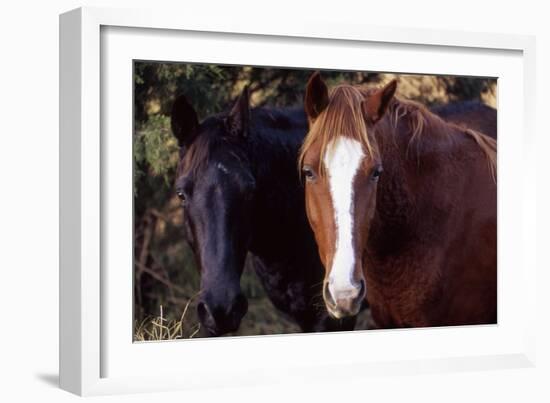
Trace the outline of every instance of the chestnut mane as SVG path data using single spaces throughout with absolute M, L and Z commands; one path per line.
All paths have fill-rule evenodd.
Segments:
M 299 157 L 299 166 L 303 166 L 303 161 L 305 154 L 310 148 L 314 142 L 320 141 L 320 162 L 324 157 L 329 143 L 339 136 L 346 136 L 358 141 L 363 147 L 367 155 L 372 155 L 378 151 L 369 137 L 365 121 L 362 110 L 362 102 L 365 98 L 364 94 L 359 88 L 349 85 L 339 85 L 332 89 L 330 95 L 329 103 L 325 110 L 322 112 L 312 124 L 302 146 Z M 323 163 L 319 163 L 319 172 L 322 177 L 325 173 Z
M 345 136 L 359 141 L 367 154 L 372 156 L 378 153 L 376 144 L 367 132 L 367 127 L 362 109 L 362 102 L 370 96 L 376 90 L 349 85 L 340 85 L 333 88 L 330 93 L 328 105 L 311 125 L 300 152 L 299 159 L 299 166 L 303 166 L 303 160 L 306 153 L 315 142 L 320 141 L 320 161 L 322 161 L 327 151 L 328 144 L 339 136 Z M 429 136 L 434 140 L 438 137 L 452 138 L 458 131 L 474 140 L 486 156 L 491 174 L 496 182 L 496 141 L 490 137 L 471 129 L 447 122 L 428 110 L 425 106 L 417 102 L 394 97 L 388 107 L 385 117 L 390 123 L 394 133 L 400 121 L 405 120 L 409 128 L 410 135 L 409 146 L 420 141 L 422 137 Z M 320 162 L 318 168 L 320 175 L 324 175 L 324 166 Z

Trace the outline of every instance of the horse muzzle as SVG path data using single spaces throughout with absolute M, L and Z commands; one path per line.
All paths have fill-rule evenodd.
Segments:
M 232 301 L 226 304 L 219 304 L 207 298 L 201 299 L 197 306 L 197 312 L 201 323 L 212 336 L 219 336 L 236 331 L 239 327 L 242 319 L 247 312 L 248 308 L 248 303 L 246 297 L 242 294 L 238 294 Z
M 332 287 L 328 281 L 325 281 L 323 288 L 323 297 L 328 311 L 330 315 L 338 319 L 357 315 L 361 309 L 366 293 L 365 281 L 362 278 L 359 283 L 343 288 Z

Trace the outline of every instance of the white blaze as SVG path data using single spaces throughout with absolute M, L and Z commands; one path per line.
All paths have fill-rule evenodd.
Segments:
M 353 187 L 354 179 L 364 156 L 361 144 L 356 140 L 347 137 L 339 136 L 327 146 L 327 151 L 323 161 L 328 175 L 330 192 L 334 211 L 334 218 L 336 229 L 336 238 L 335 253 L 333 258 L 331 271 L 329 275 L 329 290 L 334 300 L 356 297 L 359 292 L 358 286 L 353 284 L 352 279 L 355 262 L 352 234 L 353 230 Z

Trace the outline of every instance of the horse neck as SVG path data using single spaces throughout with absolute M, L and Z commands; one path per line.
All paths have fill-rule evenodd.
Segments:
M 305 211 L 304 194 L 297 165 L 297 159 L 300 147 L 306 132 L 305 119 L 302 125 L 295 123 L 278 128 L 269 114 L 266 118 L 265 111 L 254 110 L 259 116 L 253 117 L 254 126 L 249 139 L 249 154 L 253 168 L 256 184 L 255 204 L 253 214 L 254 235 L 251 251 L 260 256 L 266 256 L 275 260 L 279 255 L 284 259 L 285 252 L 296 248 L 308 243 L 313 239 L 312 235 L 308 237 L 308 226 Z
M 305 116 L 302 123 L 289 120 L 279 123 L 285 114 L 284 110 L 266 110 L 258 108 L 252 111 L 252 127 L 248 142 L 248 152 L 252 165 L 256 181 L 262 192 L 273 193 L 290 185 L 299 184 L 297 161 L 297 156 L 307 129 L 305 125 Z
M 368 245 L 381 257 L 402 254 L 413 244 L 421 240 L 429 242 L 425 237 L 438 235 L 432 228 L 426 232 L 427 226 L 444 221 L 443 214 L 446 195 L 440 196 L 436 185 L 449 180 L 447 168 L 449 151 L 452 146 L 452 138 L 437 135 L 431 136 L 429 122 L 422 133 L 417 133 L 417 137 L 411 140 L 411 125 L 405 115 L 395 124 L 387 117 L 375 126 L 375 134 L 384 169 L 383 176 L 378 185 L 376 212 L 372 222 Z M 437 124 L 445 123 L 438 120 Z

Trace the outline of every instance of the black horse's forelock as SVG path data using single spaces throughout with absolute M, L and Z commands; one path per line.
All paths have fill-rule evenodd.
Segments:
M 214 149 L 219 146 L 222 146 L 226 140 L 221 136 L 208 132 L 198 136 L 188 148 L 184 152 L 180 157 L 181 161 L 178 174 L 181 175 L 186 175 L 197 176 L 203 168 L 207 166 L 210 161 L 211 156 Z
M 224 129 L 221 129 L 214 124 L 209 123 L 199 135 L 197 135 L 193 142 L 187 147 L 180 149 L 180 163 L 178 167 L 178 176 L 188 176 L 197 177 L 208 165 L 211 161 L 214 150 L 225 149 L 227 153 L 235 156 L 239 162 L 243 163 L 243 156 L 237 154 L 235 150 L 241 149 L 246 151 L 247 143 L 246 139 L 229 135 Z

